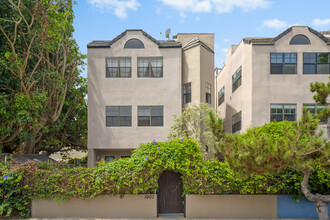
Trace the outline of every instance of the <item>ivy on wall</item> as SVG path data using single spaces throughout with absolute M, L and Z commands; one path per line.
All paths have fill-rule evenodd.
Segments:
M 184 194 L 270 194 L 283 193 L 300 195 L 300 184 L 302 175 L 293 170 L 287 169 L 277 176 L 272 176 L 267 174 L 250 176 L 246 179 L 241 179 L 230 169 L 226 163 L 221 162 L 216 159 L 208 161 L 203 160 L 198 145 L 194 141 L 187 139 L 177 139 L 166 142 L 160 142 L 154 141 L 150 143 L 142 144 L 136 149 L 130 158 L 123 158 L 111 163 L 101 163 L 98 167 L 86 168 L 59 169 L 55 166 L 49 165 L 38 165 L 35 161 L 21 165 L 17 164 L 0 164 L 0 216 L 12 217 L 14 216 L 29 217 L 31 200 L 39 198 L 62 200 L 73 198 L 88 198 L 97 196 L 102 194 L 115 195 L 154 193 L 158 191 L 158 179 L 163 171 L 170 170 L 181 173 Z M 316 166 L 310 183 L 311 189 L 321 189 L 328 192 L 330 188 L 329 174 L 322 171 Z

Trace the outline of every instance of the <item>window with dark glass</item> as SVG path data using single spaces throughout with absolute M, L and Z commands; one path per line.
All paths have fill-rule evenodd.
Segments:
M 206 103 L 211 104 L 211 84 L 210 83 L 206 83 L 205 85 L 206 93 Z
M 125 49 L 143 49 L 144 47 L 144 46 L 143 42 L 138 39 L 131 39 L 127 41 L 124 46 Z
M 192 102 L 191 101 L 191 83 L 186 83 L 185 85 L 184 83 L 183 90 L 183 102 L 184 104 Z
M 315 114 L 320 112 L 323 109 L 330 106 L 326 105 L 322 105 L 312 104 L 303 104 L 303 108 L 304 106 L 311 114 Z M 327 119 L 324 119 L 319 122 L 321 123 L 327 123 Z
M 273 74 L 297 74 L 297 53 L 271 53 L 270 56 L 271 64 L 270 73 Z
M 131 112 L 132 108 L 131 106 L 106 106 L 106 126 L 109 127 L 129 126 L 133 125 L 132 124 L 132 116 Z
M 276 121 L 278 122 L 286 120 L 287 121 L 296 121 L 296 104 L 271 104 L 271 116 L 270 121 Z
M 232 92 L 233 92 L 238 88 L 241 86 L 242 82 L 241 77 L 242 67 L 239 67 L 237 71 L 233 74 L 232 79 Z
M 218 92 L 218 106 L 219 106 L 224 102 L 225 92 L 225 87 L 221 87 L 223 88 Z
M 232 116 L 232 133 L 234 133 L 241 130 L 241 111 L 236 114 Z
M 104 156 L 104 158 L 105 162 L 109 163 L 110 162 L 114 162 L 115 160 L 115 156 Z
M 304 61 L 303 68 L 303 73 L 306 74 L 330 74 L 330 53 L 304 53 L 303 56 L 303 63 Z
M 109 78 L 126 77 L 131 77 L 131 58 L 129 57 L 113 57 L 109 58 L 106 58 L 106 77 Z
M 163 77 L 163 58 L 161 57 L 139 57 L 138 60 L 138 77 L 152 77 L 156 78 Z
M 290 45 L 309 45 L 310 43 L 310 41 L 306 36 L 302 35 L 297 35 L 293 37 L 290 41 Z
M 138 106 L 138 126 L 163 126 L 163 106 Z

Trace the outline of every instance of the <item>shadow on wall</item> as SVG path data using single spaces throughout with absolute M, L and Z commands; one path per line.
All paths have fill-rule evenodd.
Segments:
M 230 116 L 224 119 L 224 126 L 225 132 L 230 133 L 232 133 L 232 116 L 236 114 L 237 112 L 238 114 L 238 111 L 232 107 L 232 106 L 227 103 L 226 104 L 226 116 Z

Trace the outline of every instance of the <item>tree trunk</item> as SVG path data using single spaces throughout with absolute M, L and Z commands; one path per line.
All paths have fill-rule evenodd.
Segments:
M 310 192 L 308 188 L 308 182 L 310 174 L 309 172 L 303 172 L 304 174 L 304 178 L 302 182 L 301 183 L 301 189 L 307 199 L 311 201 L 315 202 L 315 205 L 319 219 L 322 220 L 329 220 L 328 208 L 328 204 L 330 200 L 330 195 L 325 195 L 317 194 L 315 195 Z
M 322 220 L 329 220 L 328 209 L 328 204 L 327 202 L 319 201 L 315 201 L 315 204 L 319 219 Z
M 25 154 L 33 154 L 33 152 L 35 144 L 33 141 L 27 140 L 26 141 L 25 140 L 22 148 L 22 152 L 20 153 Z

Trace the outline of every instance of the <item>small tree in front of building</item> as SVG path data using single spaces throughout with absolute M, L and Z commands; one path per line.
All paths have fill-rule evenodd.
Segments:
M 206 103 L 202 103 L 199 105 L 194 104 L 184 109 L 181 115 L 174 115 L 174 123 L 169 132 L 168 138 L 171 139 L 181 138 L 182 137 L 189 138 L 196 141 L 199 145 L 202 152 L 206 153 L 207 152 L 216 153 L 215 144 L 218 139 L 217 136 L 213 135 L 211 125 L 214 125 L 209 123 L 212 118 L 211 116 L 215 117 L 217 114 L 214 108 L 210 108 Z M 217 134 L 223 134 L 223 121 L 218 115 L 217 120 L 217 127 L 219 127 Z

